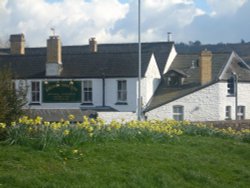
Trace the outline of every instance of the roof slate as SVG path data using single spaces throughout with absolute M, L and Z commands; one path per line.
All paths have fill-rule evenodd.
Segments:
M 232 74 L 232 73 L 236 73 L 238 77 L 238 81 L 241 82 L 249 82 L 250 80 L 250 66 L 246 63 L 236 54 L 235 55 L 233 58 L 231 63 L 226 67 L 225 68 L 221 77 L 221 80 L 226 80 L 233 75 Z
M 35 118 L 38 116 L 43 118 L 43 121 L 55 122 L 63 120 L 68 120 L 69 115 L 73 115 L 75 116 L 74 121 L 77 121 L 82 122 L 83 120 L 83 116 L 89 116 L 92 114 L 96 114 L 97 112 L 93 110 L 89 110 L 73 109 L 28 109 L 30 110 L 25 110 L 26 115 L 27 115 L 31 118 Z
M 98 53 L 89 53 L 89 45 L 79 46 L 62 46 L 62 57 L 63 69 L 60 78 L 97 78 L 105 76 L 106 77 L 137 77 L 138 73 L 138 43 L 126 43 L 122 44 L 98 44 Z M 45 78 L 46 48 L 25 48 L 25 55 L 5 55 L 10 53 L 10 49 L 0 49 L 0 68 L 4 66 L 9 66 L 16 74 L 18 78 Z M 172 47 L 174 43 L 168 42 L 156 42 L 154 43 L 142 43 L 142 77 L 145 73 L 151 56 L 153 52 L 160 70 L 163 71 L 166 62 Z

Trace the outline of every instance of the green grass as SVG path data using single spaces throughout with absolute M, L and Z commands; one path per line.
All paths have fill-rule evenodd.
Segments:
M 64 147 L 58 148 L 49 148 L 45 150 L 36 150 L 31 147 L 15 145 L 11 146 L 0 144 L 0 188 L 7 187 L 15 187 L 33 188 L 46 187 L 50 188 L 59 187 L 105 187 L 109 188 L 128 187 L 177 187 L 183 188 L 206 187 L 245 188 L 250 186 L 250 144 L 241 142 L 236 140 L 211 137 L 191 136 L 180 136 L 175 140 L 167 143 L 147 141 L 149 142 L 135 141 L 93 142 L 84 144 L 77 148 Z M 71 153 L 75 149 L 79 150 L 77 154 Z

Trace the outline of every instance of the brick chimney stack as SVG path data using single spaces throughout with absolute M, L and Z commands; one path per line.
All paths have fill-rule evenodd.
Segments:
M 98 48 L 96 39 L 93 37 L 89 39 L 89 44 L 90 52 L 94 53 L 98 51 Z
M 61 46 L 61 42 L 59 36 L 50 36 L 50 37 L 47 41 L 47 63 L 55 63 L 62 64 Z
M 212 81 L 212 52 L 207 50 L 208 49 L 206 49 L 202 51 L 200 55 L 200 79 L 201 85 L 204 85 Z
M 25 39 L 24 34 L 12 34 L 14 35 L 10 35 L 10 50 L 11 54 L 16 55 L 24 55 L 25 53 Z
M 62 69 L 62 57 L 61 42 L 59 36 L 50 36 L 50 37 L 47 41 L 47 54 L 46 71 L 46 75 L 49 76 L 59 76 Z

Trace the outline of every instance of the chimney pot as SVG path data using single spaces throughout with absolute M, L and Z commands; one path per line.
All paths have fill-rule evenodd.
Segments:
M 172 42 L 172 33 L 170 32 L 166 33 L 168 34 L 168 42 Z

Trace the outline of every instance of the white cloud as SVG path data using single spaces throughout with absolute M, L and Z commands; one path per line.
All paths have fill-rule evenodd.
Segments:
M 205 43 L 217 43 L 222 42 L 226 43 L 235 42 L 240 42 L 241 39 L 244 39 L 246 41 L 250 41 L 249 29 L 250 29 L 249 23 L 249 19 L 250 1 L 247 1 L 243 6 L 239 7 L 233 15 L 228 12 L 228 14 L 211 16 L 207 15 L 196 17 L 192 23 L 186 27 L 185 27 L 183 31 L 186 35 L 181 38 L 182 41 L 190 41 L 199 40 Z
M 8 38 L 10 34 L 19 33 L 24 33 L 28 46 L 46 46 L 46 40 L 51 33 L 50 28 L 53 27 L 56 29 L 56 34 L 60 35 L 64 45 L 68 45 L 87 44 L 89 37 L 96 37 L 99 43 L 108 42 L 108 43 L 119 42 L 132 42 L 137 41 L 137 29 L 138 9 L 137 0 L 129 0 L 125 3 L 118 0 L 60 0 L 50 4 L 48 0 L 0 0 L 0 39 Z M 167 40 L 167 31 L 173 32 L 174 39 L 179 42 L 193 40 L 220 42 L 221 39 L 230 41 L 233 38 L 242 38 L 249 40 L 250 37 L 247 32 L 250 29 L 245 18 L 249 18 L 249 10 L 245 9 L 250 4 L 249 0 L 209 0 L 203 1 L 208 3 L 209 11 L 200 9 L 196 4 L 197 0 L 141 0 L 142 10 L 142 41 L 158 41 Z M 233 33 L 237 36 L 229 36 L 229 33 Z
M 212 14 L 210 15 L 217 16 L 226 15 L 231 14 L 231 15 L 237 12 L 238 9 L 244 5 L 247 1 L 248 0 L 207 0 L 208 5 L 210 6 L 212 10 Z
M 202 15 L 205 13 L 201 9 L 197 8 L 192 0 L 147 0 L 141 1 L 142 11 L 141 15 L 142 23 L 142 41 L 163 40 L 167 40 L 167 32 L 170 31 L 176 33 L 182 29 L 182 28 L 191 23 L 196 16 Z M 119 32 L 124 33 L 125 40 L 129 36 L 135 41 L 137 38 L 136 34 L 137 30 L 137 2 L 135 1 L 130 4 L 130 9 L 125 19 L 118 21 L 113 31 L 113 33 Z M 133 34 L 134 38 L 130 36 Z
M 87 39 L 93 36 L 102 36 L 101 41 L 105 41 L 110 37 L 109 30 L 113 28 L 114 24 L 119 20 L 125 17 L 128 10 L 128 4 L 121 3 L 117 0 L 109 0 L 105 1 L 101 0 L 94 0 L 91 2 L 80 0 L 65 0 L 61 2 L 49 3 L 44 0 L 22 0 L 22 2 L 19 0 L 0 0 L 0 8 L 1 12 L 0 23 L 0 28 L 4 28 L 1 32 L 2 37 L 14 33 L 24 33 L 26 37 L 27 42 L 30 46 L 39 45 L 45 45 L 46 39 L 50 33 L 50 28 L 55 27 L 57 33 L 62 37 L 62 41 L 66 44 L 87 43 Z

